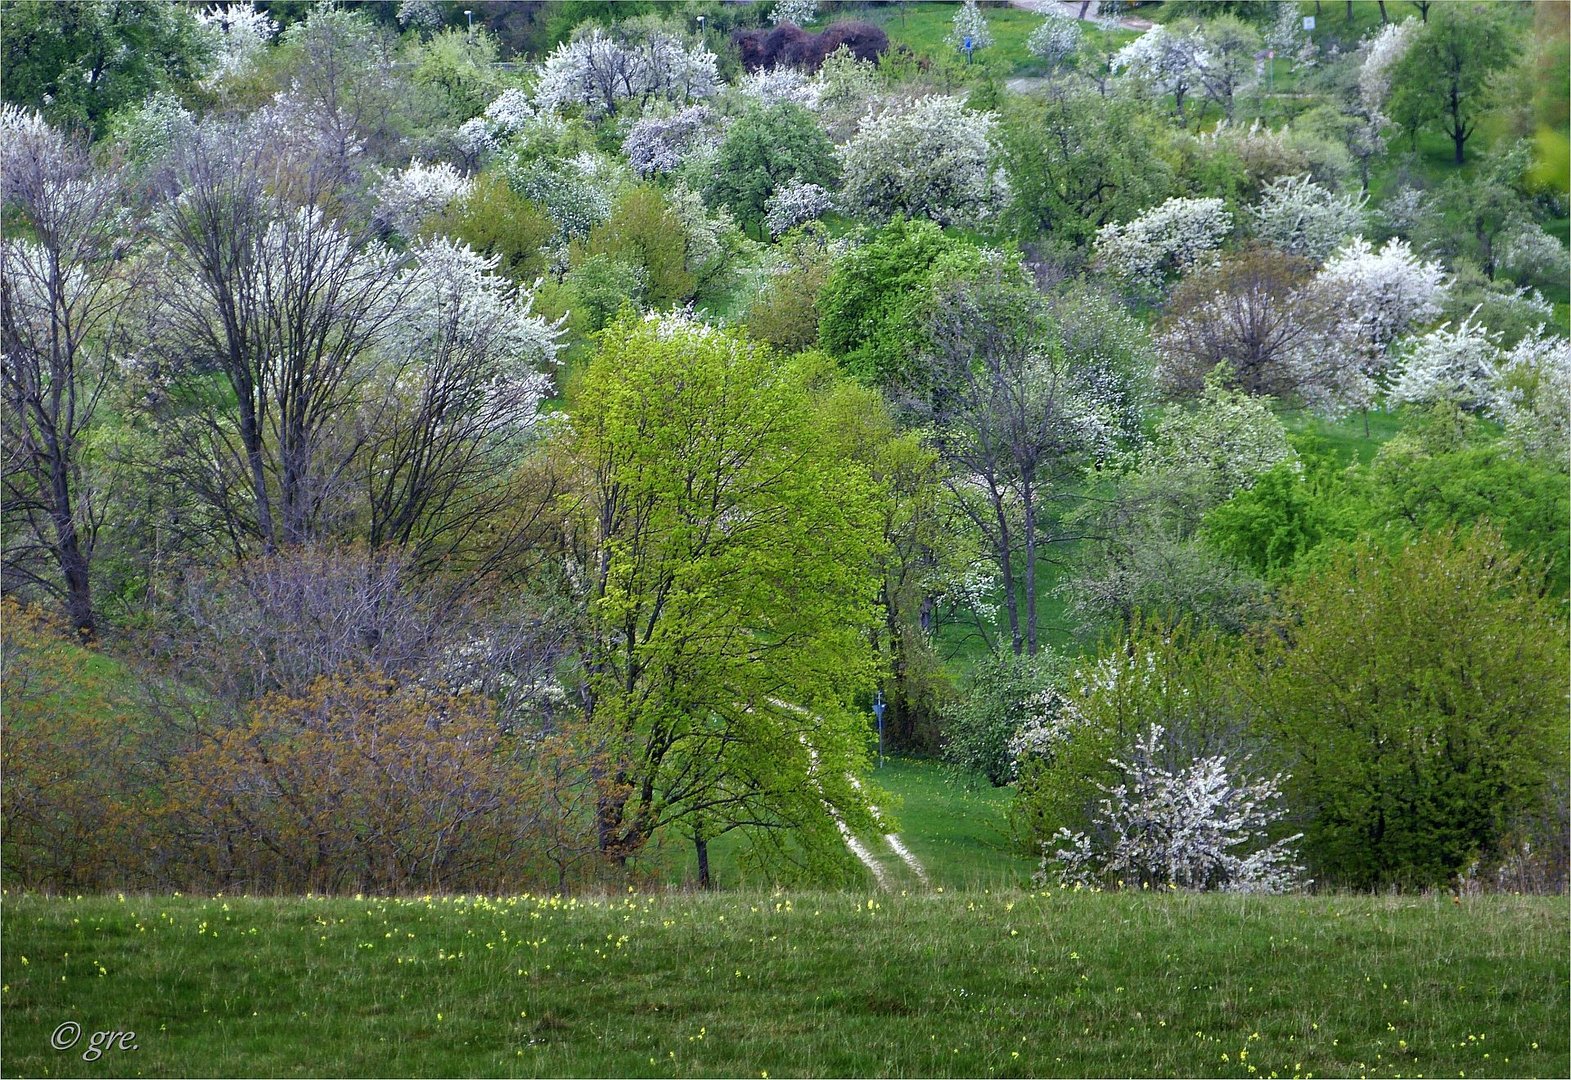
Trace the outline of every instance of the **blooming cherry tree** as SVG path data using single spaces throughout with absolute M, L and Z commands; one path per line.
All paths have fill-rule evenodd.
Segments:
M 540 69 L 535 101 L 542 107 L 558 109 L 573 105 L 582 106 L 590 116 L 615 115 L 623 104 L 630 103 L 639 108 L 656 99 L 681 104 L 713 95 L 719 87 L 716 56 L 701 44 L 688 45 L 678 34 L 639 20 L 631 20 L 608 31 L 595 24 L 582 29 L 547 56 Z
M 1409 342 L 1404 352 L 1400 374 L 1390 393 L 1391 401 L 1416 403 L 1450 401 L 1469 409 L 1483 409 L 1493 401 L 1496 376 L 1502 359 L 1498 335 L 1469 317 L 1452 329 L 1448 322 Z
M 260 11 L 249 0 L 245 3 L 230 3 L 221 7 L 216 5 L 198 13 L 197 18 L 214 44 L 215 67 L 207 82 L 213 83 L 243 72 L 261 53 L 278 32 L 279 26 L 266 12 Z
M 1509 433 L 1528 451 L 1548 455 L 1563 463 L 1571 454 L 1571 340 L 1548 332 L 1541 326 L 1504 353 L 1498 366 L 1491 411 L 1506 427 Z
M 975 0 L 965 0 L 964 4 L 956 10 L 952 20 L 952 28 L 946 40 L 952 47 L 961 50 L 973 50 L 993 45 L 993 39 L 985 19 Z
M 716 138 L 711 126 L 713 114 L 706 105 L 694 105 L 671 116 L 646 116 L 632 125 L 623 141 L 623 150 L 634 172 L 642 178 L 675 171 L 692 151 L 714 145 Z
M 1112 71 L 1140 84 L 1157 97 L 1174 96 L 1177 117 L 1183 121 L 1185 98 L 1200 83 L 1201 67 L 1204 53 L 1197 39 L 1190 33 L 1172 31 L 1158 24 L 1121 49 L 1111 58 L 1110 67 Z
M 1056 69 L 1067 65 L 1079 48 L 1084 36 L 1077 20 L 1064 18 L 1048 13 L 1044 22 L 1031 34 L 1026 43 L 1028 51 Z
M 801 224 L 821 218 L 832 206 L 831 194 L 818 184 L 792 181 L 780 188 L 766 200 L 764 223 L 771 236 L 778 236 Z
M 926 217 L 943 224 L 971 223 L 991 219 L 1007 196 L 1004 178 L 994 167 L 993 139 L 997 124 L 995 114 L 970 111 L 960 99 L 936 94 L 865 117 L 856 136 L 839 151 L 843 176 L 842 203 L 848 211 L 882 221 L 899 214 L 912 218 Z
M 1264 189 L 1260 202 L 1250 209 L 1256 237 L 1282 251 L 1319 261 L 1325 259 L 1338 245 L 1361 229 L 1366 198 L 1359 196 L 1333 193 L 1305 175 L 1275 178 Z
M 377 203 L 376 218 L 406 236 L 412 236 L 425 219 L 467 196 L 472 188 L 472 181 L 445 162 L 427 164 L 412 160 L 407 168 L 388 177 L 377 189 Z
M 1126 224 L 1109 223 L 1100 229 L 1095 240 L 1096 259 L 1105 271 L 1132 284 L 1159 288 L 1169 276 L 1184 273 L 1214 261 L 1216 251 L 1232 229 L 1233 221 L 1220 198 L 1173 198 Z
M 1127 760 L 1110 758 L 1108 763 L 1124 775 L 1121 783 L 1097 786 L 1105 795 L 1094 812 L 1090 834 L 1060 829 L 1058 850 L 1045 849 L 1037 880 L 1044 883 L 1054 870 L 1063 884 L 1088 885 L 1116 884 L 1253 893 L 1281 893 L 1295 888 L 1303 868 L 1296 863 L 1294 845 L 1302 833 L 1267 843 L 1269 832 L 1286 815 L 1280 799 L 1284 775 L 1254 778 L 1242 776 L 1223 754 L 1197 759 L 1186 765 L 1173 766 L 1162 726 L 1153 723 L 1138 740 Z
M 806 27 L 817 18 L 818 8 L 818 0 L 777 0 L 768 17 L 770 23 L 777 26 L 787 24 L 799 27 Z

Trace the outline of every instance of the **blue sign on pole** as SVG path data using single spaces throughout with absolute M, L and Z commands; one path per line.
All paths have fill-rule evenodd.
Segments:
M 874 709 L 877 723 L 879 738 L 879 763 L 881 768 L 884 762 L 884 715 L 886 706 L 882 696 L 882 691 L 878 690 L 875 695 Z

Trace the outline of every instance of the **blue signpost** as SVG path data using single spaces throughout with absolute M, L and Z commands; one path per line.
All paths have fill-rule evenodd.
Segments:
M 967 64 L 972 63 L 972 55 L 974 46 L 972 37 L 966 36 L 963 41 L 963 47 L 967 57 Z
M 879 766 L 882 767 L 884 762 L 884 715 L 886 706 L 882 696 L 882 691 L 878 690 L 875 695 L 874 709 L 876 718 L 879 738 Z

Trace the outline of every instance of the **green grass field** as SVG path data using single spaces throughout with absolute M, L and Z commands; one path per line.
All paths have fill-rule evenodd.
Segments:
M 1567 1076 L 1567 898 L 1249 897 L 1009 892 L 932 894 L 630 895 L 571 900 L 549 898 L 357 900 L 142 897 L 67 899 L 5 897 L 3 1071 L 36 1076 L 381 1075 L 791 1076 L 804 1075 Z M 97 1031 L 135 1032 L 101 1055 L 83 1060 Z

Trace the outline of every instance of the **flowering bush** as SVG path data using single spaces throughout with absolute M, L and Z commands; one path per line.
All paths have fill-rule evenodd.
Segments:
M 535 101 L 544 109 L 580 105 L 591 116 L 614 115 L 623 103 L 631 102 L 640 108 L 654 99 L 682 103 L 711 96 L 719 87 L 716 56 L 701 44 L 688 45 L 679 35 L 643 19 L 623 22 L 609 32 L 596 25 L 581 27 L 570 41 L 562 43 L 541 64 Z
M 1158 288 L 1172 275 L 1184 273 L 1214 261 L 1215 253 L 1232 228 L 1232 218 L 1219 198 L 1172 198 L 1126 224 L 1108 223 L 1098 231 L 1095 242 L 1096 260 L 1103 270 L 1133 285 Z
M 1126 45 L 1110 59 L 1110 70 L 1144 86 L 1148 92 L 1158 97 L 1174 96 L 1176 113 L 1182 118 L 1185 98 L 1199 82 L 1200 71 L 1198 62 L 1202 55 L 1200 44 L 1194 35 L 1186 32 L 1175 32 L 1162 25 L 1157 25 Z
M 1304 175 L 1278 178 L 1267 185 L 1258 204 L 1250 209 L 1256 237 L 1282 251 L 1319 261 L 1325 259 L 1339 244 L 1362 229 L 1365 197 L 1334 193 Z
M 1175 749 L 1164 740 L 1164 727 L 1153 723 L 1138 740 L 1127 759 L 1108 759 L 1123 779 L 1114 785 L 1097 785 L 1105 795 L 1094 811 L 1090 833 L 1060 829 L 1056 851 L 1045 846 L 1037 881 L 1044 883 L 1053 872 L 1063 884 L 1161 887 L 1277 894 L 1294 888 L 1302 871 L 1293 848 L 1301 833 L 1268 843 L 1265 838 L 1286 813 L 1280 804 L 1283 775 L 1252 779 L 1239 775 L 1224 755 L 1206 756 L 1178 766 L 1172 763 Z
M 405 236 L 413 236 L 426 218 L 449 207 L 469 194 L 473 183 L 446 162 L 431 164 L 412 161 L 406 169 L 387 178 L 377 189 L 376 218 Z
M 1519 282 L 1539 284 L 1564 283 L 1571 275 L 1571 258 L 1565 245 L 1533 221 L 1523 220 L 1513 225 L 1501 240 L 1496 267 Z
M 965 0 L 964 4 L 956 10 L 952 20 L 952 28 L 945 41 L 956 49 L 962 50 L 983 48 L 993 44 L 993 39 L 985 19 L 975 0 Z
M 214 6 L 198 13 L 197 18 L 212 43 L 215 66 L 207 81 L 213 83 L 241 73 L 259 56 L 278 31 L 279 26 L 267 13 L 256 9 L 254 4 L 248 0 L 244 3 L 231 3 L 222 7 Z
M 816 79 L 795 68 L 781 66 L 747 73 L 736 84 L 736 92 L 743 97 L 756 101 L 766 106 L 782 103 L 792 103 L 811 109 L 818 105 L 821 84 Z
M 1498 365 L 1492 411 L 1517 441 L 1530 452 L 1546 455 L 1562 463 L 1571 455 L 1571 339 L 1549 333 L 1541 326 L 1504 353 Z
M 793 181 L 780 188 L 766 200 L 764 223 L 771 236 L 778 236 L 797 226 L 819 218 L 830 209 L 832 202 L 831 194 L 818 184 Z
M 777 0 L 768 17 L 770 23 L 777 26 L 785 24 L 789 24 L 804 28 L 817 18 L 818 0 Z
M 928 96 L 865 118 L 855 137 L 839 151 L 843 175 L 842 204 L 848 212 L 883 222 L 899 214 L 911 218 L 925 217 L 946 225 L 985 221 L 995 215 L 1007 197 L 1006 183 L 993 164 L 993 140 L 997 122 L 994 114 L 969 111 L 959 99 L 945 96 Z
M 1026 44 L 1029 51 L 1055 68 L 1067 65 L 1080 46 L 1083 36 L 1078 21 L 1048 14 L 1045 20 L 1029 37 Z
M 1464 319 L 1454 330 L 1448 322 L 1411 341 L 1404 350 L 1401 372 L 1390 393 L 1392 402 L 1453 402 L 1467 409 L 1483 409 L 1492 402 L 1494 383 L 1500 362 L 1499 335 L 1480 324 Z
M 688 154 L 702 145 L 712 145 L 716 140 L 712 127 L 713 114 L 706 105 L 694 105 L 669 116 L 647 116 L 637 121 L 629 130 L 622 144 L 623 151 L 635 173 L 641 177 L 670 173 L 680 167 Z

